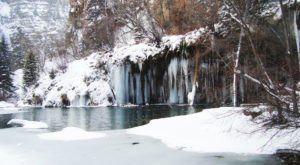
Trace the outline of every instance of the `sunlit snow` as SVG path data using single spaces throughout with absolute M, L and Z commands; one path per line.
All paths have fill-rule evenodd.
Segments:
M 227 152 L 240 153 L 263 154 L 273 154 L 277 149 L 284 148 L 293 148 L 295 144 L 299 139 L 300 129 L 294 130 L 283 130 L 277 134 L 278 130 L 274 129 L 266 131 L 262 128 L 260 124 L 255 123 L 242 113 L 241 108 L 228 108 L 207 109 L 202 112 L 185 116 L 181 116 L 163 119 L 152 120 L 149 124 L 128 130 L 129 133 L 154 137 L 161 140 L 169 146 L 173 148 L 183 148 L 188 151 L 205 152 Z M 271 137 L 276 134 L 276 136 L 272 138 Z
M 48 128 L 48 125 L 46 123 L 42 122 L 35 121 L 31 121 L 20 119 L 13 119 L 11 120 L 6 124 L 11 125 L 16 125 L 24 127 L 22 128 L 35 129 L 44 129 Z
M 81 140 L 85 140 L 101 138 L 107 136 L 103 133 L 97 132 L 87 132 L 79 128 L 73 127 L 66 127 L 68 128 L 64 128 L 62 131 L 56 132 L 47 133 L 41 134 L 40 133 L 39 138 L 46 140 L 55 140 L 66 141 Z
M 11 108 L 16 106 L 14 104 L 2 101 L 0 101 L 0 108 Z

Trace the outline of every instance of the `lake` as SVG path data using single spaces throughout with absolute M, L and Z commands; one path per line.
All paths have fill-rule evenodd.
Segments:
M 190 106 L 184 105 L 180 106 L 164 105 L 152 105 L 150 106 L 143 106 L 121 107 L 97 107 L 93 108 L 89 107 L 83 108 L 26 108 L 21 110 L 22 113 L 6 114 L 0 115 L 0 128 L 6 128 L 11 127 L 6 124 L 10 119 L 16 118 L 28 120 L 33 121 L 41 121 L 47 123 L 50 131 L 57 131 L 62 129 L 66 127 L 76 127 L 81 128 L 87 131 L 99 131 L 108 130 L 123 129 L 130 128 L 146 124 L 151 120 L 154 119 L 169 117 L 174 116 L 190 114 L 197 112 L 200 112 L 203 108 L 203 106 Z

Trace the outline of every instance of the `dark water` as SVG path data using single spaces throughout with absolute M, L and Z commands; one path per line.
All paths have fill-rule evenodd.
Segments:
M 150 106 L 124 107 L 117 107 L 77 108 L 35 108 L 23 109 L 24 113 L 10 114 L 0 115 L 0 128 L 5 128 L 9 127 L 7 124 L 8 121 L 15 118 L 28 120 L 33 121 L 41 121 L 47 123 L 50 131 L 57 131 L 62 129 L 66 127 L 78 127 L 88 131 L 112 130 L 117 129 L 124 129 L 138 126 L 146 124 L 151 120 L 161 118 L 173 116 L 184 115 L 193 113 L 201 111 L 204 107 L 196 106 L 181 106 L 159 105 L 154 105 Z

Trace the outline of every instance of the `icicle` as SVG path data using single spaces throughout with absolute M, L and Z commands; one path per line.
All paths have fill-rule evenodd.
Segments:
M 86 101 L 87 103 L 86 99 L 86 95 L 79 95 L 79 107 L 83 107 L 86 106 Z
M 177 86 L 177 74 L 178 60 L 179 59 L 176 58 L 172 59 L 170 63 L 168 68 L 169 84 L 169 103 L 178 103 L 178 99 Z
M 128 86 L 129 86 L 128 82 L 129 74 L 129 69 L 127 68 L 131 68 L 124 65 L 120 66 L 116 66 L 112 71 L 112 83 L 113 87 L 116 97 L 116 102 L 119 106 L 120 104 L 122 105 L 128 103 L 129 93 L 129 91 Z
M 71 102 L 71 106 L 74 107 L 79 107 L 80 105 L 80 96 L 78 95 L 77 94 Z
M 160 94 L 161 98 L 160 96 L 159 102 L 164 102 L 165 101 L 164 98 L 165 98 L 164 87 L 162 86 L 160 86 L 159 90 Z
M 183 77 L 185 81 L 184 80 L 185 86 L 186 89 L 185 90 L 187 93 L 189 90 L 188 75 L 188 65 L 189 63 L 187 59 L 182 59 L 181 61 L 181 65 L 183 72 L 183 76 L 185 77 Z
M 148 85 L 146 77 L 144 79 L 144 97 L 145 101 L 144 99 L 146 105 L 148 102 Z
M 71 106 L 74 107 L 82 107 L 87 106 L 87 100 L 88 102 L 87 97 L 84 93 L 83 95 L 76 95 L 72 101 L 71 102 Z
M 184 97 L 185 95 L 183 89 L 184 82 L 183 77 L 183 72 L 184 71 L 180 70 L 180 79 L 178 93 L 178 100 L 179 98 L 178 102 L 181 104 L 185 103 L 184 102 Z
M 142 95 L 141 79 L 141 75 L 139 74 L 135 74 L 136 82 L 136 104 L 143 104 Z
M 130 89 L 129 93 L 130 91 L 131 102 L 133 105 L 135 100 L 134 99 L 135 95 L 134 82 L 134 78 L 131 73 L 129 73 L 130 75 L 129 74 L 130 78 Z
M 188 104 L 193 105 L 194 104 L 194 100 L 196 91 L 196 85 L 194 85 L 193 84 L 192 91 L 188 93 Z
M 141 73 L 143 67 L 143 63 L 141 62 L 139 64 L 138 62 L 139 69 Z
M 188 90 L 188 80 L 187 78 L 188 74 L 187 76 L 188 68 L 188 60 L 181 58 L 179 64 L 178 62 L 178 67 L 180 72 L 180 76 L 178 90 L 178 102 L 181 104 L 183 104 L 187 93 L 186 93 Z M 185 90 L 184 88 L 185 85 Z

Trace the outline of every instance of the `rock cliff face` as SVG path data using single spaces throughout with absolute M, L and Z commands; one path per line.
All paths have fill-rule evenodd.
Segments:
M 57 47 L 57 41 L 61 40 L 64 36 L 64 32 L 66 28 L 68 14 L 69 8 L 69 4 L 67 0 L 0 0 L 0 34 L 5 35 L 12 50 L 13 55 L 16 60 L 13 59 L 13 61 L 21 61 L 16 63 L 14 67 L 19 68 L 23 57 L 29 49 L 32 49 L 38 53 L 40 57 L 42 62 L 49 54 L 54 55 Z

